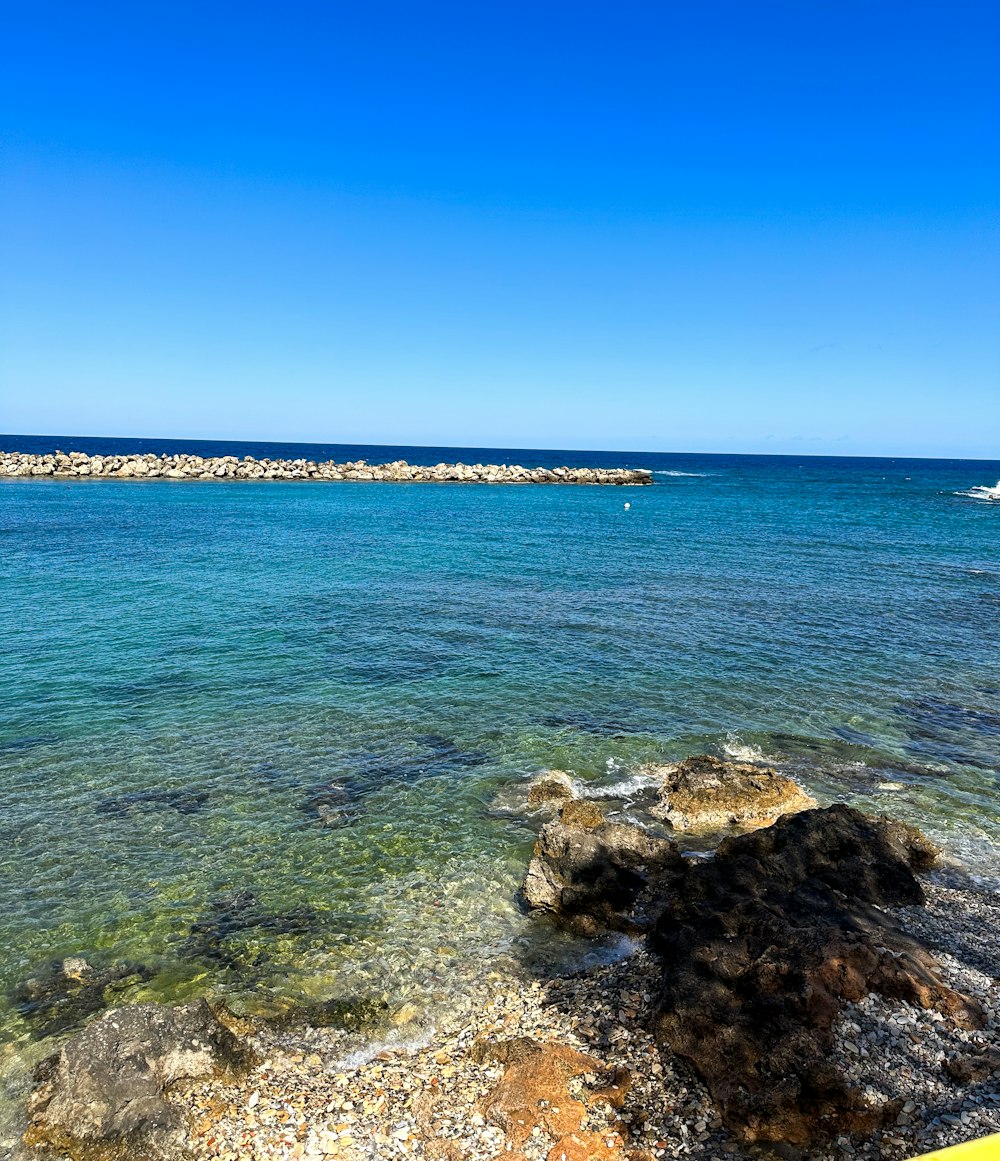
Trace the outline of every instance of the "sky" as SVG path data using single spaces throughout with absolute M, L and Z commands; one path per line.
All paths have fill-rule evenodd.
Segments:
M 993 0 L 579 3 L 205 2 L 77 3 L 7 0 L 0 60 L 3 173 L 0 214 L 0 432 L 675 451 L 970 456 L 1000 456 L 1000 35 L 1000 9 Z

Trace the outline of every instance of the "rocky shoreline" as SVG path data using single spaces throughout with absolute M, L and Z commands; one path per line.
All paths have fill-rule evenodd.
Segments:
M 543 823 L 523 888 L 525 906 L 607 948 L 624 933 L 633 954 L 568 977 L 540 975 L 529 957 L 505 956 L 469 988 L 462 1006 L 427 1032 L 412 1012 L 400 1012 L 362 1053 L 343 1027 L 234 1018 L 223 1007 L 142 1005 L 109 1011 L 88 1024 L 37 1072 L 24 1156 L 92 1161 L 192 1158 L 198 1161 L 430 1158 L 434 1161 L 657 1161 L 662 1158 L 806 1161 L 895 1161 L 1000 1130 L 1000 896 L 934 879 L 939 852 L 917 829 L 838 805 L 818 809 L 794 782 L 764 767 L 701 756 L 666 768 L 649 824 L 625 818 L 613 805 L 578 798 L 567 775 L 550 771 L 525 788 L 524 807 Z M 690 856 L 676 839 L 719 818 L 726 826 L 712 857 Z
M 526 468 L 519 465 L 447 464 L 420 467 L 401 460 L 376 466 L 362 460 L 350 462 L 240 458 L 232 456 L 206 457 L 190 454 L 160 455 L 93 455 L 57 452 L 48 455 L 0 451 L 0 477 L 47 477 L 65 479 L 150 479 L 227 481 L 282 480 L 317 481 L 452 482 L 469 483 L 647 485 L 653 482 L 651 471 L 644 469 L 600 468 Z

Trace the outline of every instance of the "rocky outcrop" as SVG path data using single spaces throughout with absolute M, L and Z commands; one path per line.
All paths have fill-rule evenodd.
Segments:
M 75 1161 L 132 1161 L 139 1156 L 149 1161 L 176 1155 L 182 1114 L 165 1100 L 166 1090 L 175 1082 L 244 1071 L 252 1061 L 247 1048 L 218 1020 L 204 1000 L 182 1007 L 170 1008 L 149 1002 L 106 1012 L 66 1043 L 59 1054 L 42 1065 L 29 1110 L 31 1121 L 24 1141 L 29 1147 L 53 1149 Z
M 343 463 L 244 457 L 220 456 L 134 454 L 89 456 L 80 452 L 65 453 L 58 451 L 50 455 L 0 451 L 0 476 L 31 477 L 201 480 L 206 481 L 237 480 L 401 481 L 434 482 L 525 483 L 642 485 L 653 483 L 652 472 L 646 469 L 592 468 L 528 468 L 518 465 L 450 464 L 440 463 L 434 466 L 413 466 L 402 460 L 374 466 L 362 460 Z
M 663 772 L 663 784 L 650 814 L 665 821 L 675 830 L 685 832 L 720 832 L 735 827 L 745 829 L 767 826 L 782 815 L 807 809 L 817 804 L 794 781 L 769 768 L 741 762 L 727 761 L 708 755 L 699 755 L 667 767 L 645 767 L 643 772 Z
M 532 780 L 527 789 L 527 807 L 532 808 L 555 807 L 577 796 L 571 778 L 566 772 L 550 768 Z
M 983 1018 L 978 1004 L 948 987 L 929 951 L 902 930 L 885 908 L 923 903 L 923 891 L 912 871 L 927 866 L 935 848 L 913 829 L 839 805 L 780 818 L 772 827 L 724 840 L 711 860 L 689 860 L 661 901 L 664 906 L 649 939 L 663 972 L 654 1031 L 669 1048 L 689 1060 L 704 1080 L 729 1128 L 749 1142 L 784 1142 L 803 1147 L 833 1132 L 869 1132 L 885 1117 L 899 1112 L 894 1106 L 868 1107 L 861 1092 L 851 1089 L 831 1059 L 834 1020 L 844 1004 L 871 992 L 942 1012 L 962 1026 L 977 1027 Z
M 638 826 L 607 821 L 594 802 L 571 800 L 563 807 L 560 817 L 546 824 L 540 832 L 521 892 L 528 907 L 553 913 L 566 925 L 580 934 L 594 936 L 614 931 L 636 934 L 648 925 L 647 905 L 652 889 L 662 890 L 671 877 L 683 871 L 683 859 L 677 847 L 668 840 L 652 836 Z

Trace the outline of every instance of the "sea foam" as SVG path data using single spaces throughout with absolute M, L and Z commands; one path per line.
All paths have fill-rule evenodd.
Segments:
M 957 492 L 954 494 L 981 500 L 996 501 L 1000 501 L 1000 480 L 994 487 L 987 486 L 974 486 L 967 490 Z

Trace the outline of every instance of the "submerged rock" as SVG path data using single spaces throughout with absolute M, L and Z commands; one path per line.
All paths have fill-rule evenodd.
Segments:
M 794 781 L 769 768 L 743 762 L 727 761 L 708 755 L 699 755 L 663 769 L 664 782 L 656 804 L 649 810 L 653 817 L 664 820 L 676 830 L 686 832 L 705 832 L 722 831 L 733 827 L 750 828 L 766 826 L 782 815 L 806 809 L 817 804 Z
M 207 792 L 179 790 L 154 790 L 130 792 L 107 798 L 101 801 L 95 809 L 98 814 L 113 817 L 125 817 L 138 809 L 171 809 L 180 814 L 188 815 L 196 813 L 203 809 L 207 802 L 209 796 Z
M 926 866 L 934 847 L 917 830 L 840 805 L 781 818 L 769 828 L 723 840 L 713 859 L 688 861 L 683 875 L 674 877 L 649 940 L 663 972 L 654 1031 L 672 1050 L 690 1061 L 706 1083 L 728 1127 L 748 1142 L 784 1142 L 801 1148 L 835 1132 L 869 1132 L 899 1109 L 869 1106 L 860 1091 L 851 1089 L 831 1057 L 834 1020 L 844 1004 L 872 992 L 941 1012 L 963 1027 L 979 1027 L 984 1016 L 977 1003 L 948 987 L 931 953 L 903 930 L 884 908 L 923 903 L 924 893 L 912 871 Z
M 135 1161 L 136 1157 L 147 1161 L 176 1154 L 183 1114 L 164 1099 L 167 1088 L 179 1081 L 245 1071 L 253 1063 L 250 1051 L 221 1023 L 203 1000 L 183 1007 L 171 1008 L 152 1003 L 111 1010 L 65 1043 L 59 1055 L 48 1060 L 36 1076 L 37 1084 L 29 1105 L 30 1125 L 25 1137 L 26 1145 L 52 1148 L 76 1161 Z
M 223 966 L 238 969 L 260 964 L 261 953 L 249 951 L 245 944 L 247 937 L 255 933 L 264 932 L 270 935 L 305 934 L 317 927 L 318 916 L 308 907 L 293 908 L 282 912 L 271 912 L 261 908 L 254 893 L 249 890 L 242 890 L 210 901 L 205 915 L 191 926 L 189 935 L 181 948 L 181 956 L 215 962 Z
M 562 922 L 580 934 L 592 936 L 614 931 L 636 933 L 648 925 L 644 905 L 651 885 L 662 887 L 665 880 L 682 870 L 683 859 L 675 843 L 650 835 L 639 826 L 605 821 L 596 804 L 586 801 L 570 801 L 564 806 L 560 818 L 545 824 L 539 836 L 522 888 L 522 897 L 530 908 L 554 913 Z
M 39 1039 L 65 1031 L 83 1023 L 85 1019 L 108 1006 L 123 989 L 151 979 L 155 972 L 141 964 L 122 962 L 97 967 L 78 955 L 50 962 L 42 971 L 17 985 L 10 994 L 15 1008 L 33 1027 L 33 1033 Z

